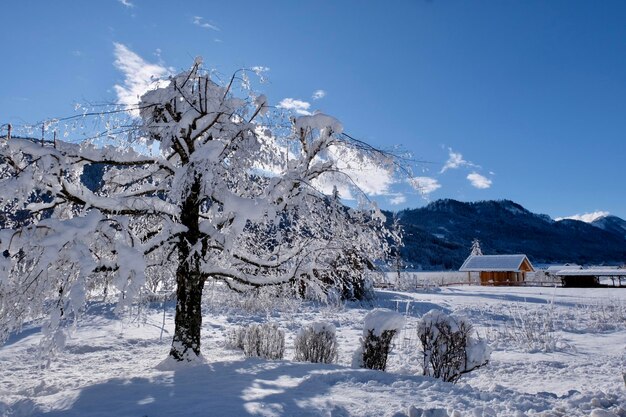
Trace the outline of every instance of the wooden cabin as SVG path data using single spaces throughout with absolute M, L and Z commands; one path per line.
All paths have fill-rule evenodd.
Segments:
M 527 256 L 522 254 L 516 254 L 514 255 L 470 255 L 463 264 L 459 271 L 468 273 L 468 282 L 472 282 L 472 274 L 478 273 L 481 285 L 519 285 L 526 281 L 526 273 L 535 271 Z

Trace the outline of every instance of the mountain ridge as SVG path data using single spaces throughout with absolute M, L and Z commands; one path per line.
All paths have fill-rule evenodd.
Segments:
M 435 200 L 422 208 L 403 210 L 397 213 L 399 224 L 404 228 L 404 246 L 401 250 L 401 256 L 407 266 L 424 270 L 458 269 L 469 253 L 473 238 L 479 239 L 484 254 L 498 254 L 525 253 L 535 264 L 573 262 L 581 264 L 621 264 L 626 262 L 626 221 L 616 216 L 608 216 L 596 220 L 595 224 L 577 220 L 565 219 L 557 221 L 544 214 L 537 214 L 510 200 L 490 200 L 474 202 L 463 202 L 451 199 Z

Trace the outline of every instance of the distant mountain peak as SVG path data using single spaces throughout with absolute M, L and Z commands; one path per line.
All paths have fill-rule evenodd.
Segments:
M 592 222 L 591 221 L 591 225 L 606 231 L 623 236 L 626 240 L 626 221 L 616 216 L 610 215 L 598 218 Z
M 581 214 L 577 214 L 569 216 L 555 218 L 556 221 L 559 221 L 567 219 L 572 220 L 576 220 L 581 221 L 587 223 L 592 223 L 602 218 L 604 218 L 610 215 L 610 213 L 606 211 L 596 211 L 594 212 Z

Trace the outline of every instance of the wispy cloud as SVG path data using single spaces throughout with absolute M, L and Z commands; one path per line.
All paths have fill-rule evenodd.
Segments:
M 406 202 L 406 196 L 402 194 L 398 194 L 389 199 L 390 204 L 395 205 L 397 205 L 402 204 Z
M 116 84 L 114 87 L 119 103 L 129 108 L 136 107 L 141 96 L 151 88 L 155 87 L 155 81 L 164 77 L 170 74 L 171 70 L 159 64 L 150 63 L 146 61 L 126 46 L 120 43 L 114 43 L 114 54 L 115 58 L 114 65 L 124 76 L 124 80 L 123 85 Z M 130 111 L 134 116 L 138 116 L 138 110 Z
M 485 189 L 490 188 L 492 184 L 492 180 L 491 180 L 484 176 L 475 172 L 471 172 L 467 177 L 473 187 L 480 189 Z
M 450 169 L 456 169 L 463 166 L 470 167 L 478 167 L 471 162 L 464 159 L 462 154 L 454 151 L 450 148 L 448 148 L 449 152 L 449 157 L 440 172 L 443 173 Z
M 194 16 L 192 21 L 194 25 L 196 25 L 202 28 L 209 29 L 217 31 L 221 31 L 219 30 L 221 29 L 216 26 L 205 21 L 204 21 L 203 17 L 199 16 Z
M 316 90 L 312 95 L 312 99 L 314 100 L 318 100 L 323 98 L 327 95 L 326 91 L 322 90 Z
M 326 173 L 314 181 L 315 186 L 325 193 L 329 195 L 336 186 L 340 196 L 345 199 L 352 200 L 360 199 L 359 193 L 361 192 L 368 196 L 398 196 L 397 192 L 392 191 L 391 187 L 396 182 L 391 168 L 382 161 L 368 155 L 364 155 L 361 151 L 345 146 L 333 145 L 328 148 L 327 158 L 335 162 L 336 171 Z
M 119 2 L 120 3 L 126 7 L 131 8 L 135 7 L 135 5 L 129 0 L 118 0 Z
M 582 222 L 590 223 L 600 218 L 610 215 L 610 213 L 606 211 L 596 211 L 594 212 L 581 214 L 577 214 L 565 217 L 559 217 L 554 220 L 558 221 L 566 219 L 584 221 Z
M 360 150 L 339 143 L 330 146 L 324 154 L 316 158 L 316 162 L 328 161 L 333 163 L 336 169 L 323 174 L 312 181 L 312 185 L 325 194 L 330 195 L 336 187 L 341 198 L 347 200 L 360 200 L 364 194 L 367 196 L 390 197 L 392 204 L 400 204 L 405 201 L 404 195 L 391 188 L 397 182 L 394 176 L 393 167 L 385 157 L 365 154 Z M 257 134 L 266 149 L 283 154 L 286 161 L 294 157 L 287 145 L 281 145 L 271 138 L 271 134 L 262 127 L 257 127 Z M 286 167 L 279 163 L 277 164 L 257 164 L 255 168 L 272 175 L 280 175 Z
M 437 179 L 430 177 L 425 177 L 413 177 L 408 180 L 411 186 L 419 192 L 425 197 L 440 188 L 441 188 L 441 184 L 439 183 Z
M 293 111 L 297 114 L 302 115 L 311 115 L 311 112 L 309 111 L 310 103 L 301 100 L 290 98 L 286 98 L 281 100 L 277 107 L 287 110 Z

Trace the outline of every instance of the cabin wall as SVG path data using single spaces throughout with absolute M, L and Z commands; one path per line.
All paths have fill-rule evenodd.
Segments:
M 525 272 L 501 271 L 480 271 L 480 277 L 481 285 L 490 286 L 504 286 L 519 285 L 525 281 Z

